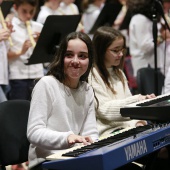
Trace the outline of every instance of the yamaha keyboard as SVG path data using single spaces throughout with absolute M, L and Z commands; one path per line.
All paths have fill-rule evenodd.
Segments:
M 147 99 L 143 101 L 138 102 L 131 104 L 128 105 L 120 109 L 120 113 L 122 116 L 123 117 L 130 117 L 131 119 L 135 119 L 150 120 L 159 122 L 170 121 L 170 94 L 163 94 L 165 95 L 160 95 L 155 98 L 151 99 Z
M 147 125 L 142 127 L 138 127 L 104 139 L 94 143 L 90 145 L 84 146 L 74 150 L 64 153 L 62 156 L 67 158 L 60 158 L 60 160 L 57 160 L 57 154 L 51 155 L 46 159 L 52 161 L 47 161 L 43 163 L 42 167 L 49 169 L 72 170 L 112 170 L 134 161 L 163 147 L 170 144 L 170 123 L 163 123 L 165 124 L 153 125 Z

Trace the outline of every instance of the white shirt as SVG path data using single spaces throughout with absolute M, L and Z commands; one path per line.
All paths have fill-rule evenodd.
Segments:
M 137 14 L 132 17 L 129 27 L 129 40 L 130 54 L 132 57 L 132 64 L 134 71 L 134 76 L 138 75 L 137 74 L 138 69 L 149 66 L 148 65 L 149 63 L 152 68 L 155 68 L 154 51 L 153 35 L 152 30 L 153 22 L 150 20 L 145 16 L 141 14 Z M 162 67 L 163 54 L 163 44 L 161 44 L 157 46 L 157 67 Z
M 162 67 L 162 71 L 166 77 L 167 74 L 170 66 L 170 40 L 169 40 L 165 42 L 166 46 L 166 48 L 164 45 L 164 53 L 165 55 L 163 60 L 162 61 L 162 65 L 161 69 Z
M 102 7 L 97 7 L 96 5 L 90 4 L 85 12 L 83 13 L 82 20 L 84 27 L 84 31 L 85 33 L 89 33 L 89 32 L 93 26 L 101 11 L 104 6 L 104 2 L 101 6 Z
M 8 61 L 7 56 L 8 44 L 7 40 L 6 42 L 4 41 L 0 41 L 0 85 L 7 85 L 8 83 Z M 0 26 L 0 30 L 2 28 L 1 24 Z
M 63 2 L 61 2 L 60 5 L 59 9 L 58 9 L 61 13 L 63 15 L 74 15 L 79 14 L 79 11 L 77 6 L 73 3 L 72 3 L 68 5 L 67 5 Z
M 91 86 L 85 82 L 80 83 L 79 89 L 70 89 L 69 87 L 65 86 L 52 76 L 45 76 L 40 79 L 33 90 L 28 122 L 27 133 L 28 138 L 31 144 L 29 151 L 29 167 L 32 167 L 44 161 L 46 157 L 60 150 L 64 149 L 69 148 L 67 139 L 70 134 L 74 134 L 84 136 L 90 136 L 94 140 L 98 139 L 98 133 L 96 125 L 95 111 L 94 104 L 94 95 L 93 90 Z
M 46 19 L 49 15 L 62 15 L 60 11 L 59 12 L 58 7 L 56 10 L 52 10 L 52 9 L 46 6 L 42 6 L 40 11 L 37 17 L 37 22 L 44 24 Z
M 39 78 L 43 76 L 43 65 L 41 64 L 26 65 L 27 62 L 33 51 L 33 47 L 30 47 L 26 53 L 18 57 L 19 58 L 9 60 L 9 79 L 32 79 Z M 11 35 L 12 40 L 14 45 L 11 47 L 10 48 L 11 51 L 17 52 L 21 51 L 23 45 L 25 41 L 29 39 L 29 37 L 27 29 L 25 23 L 21 22 L 19 19 L 14 17 L 12 20 L 13 28 L 13 30 L 15 30 Z M 33 33 L 36 32 L 41 32 L 42 26 L 42 24 L 31 21 L 31 28 Z
M 67 5 L 63 2 L 61 2 L 60 4 L 60 8 L 59 6 L 58 10 L 61 14 L 62 15 L 78 15 L 79 13 L 79 11 L 77 5 L 73 3 L 71 3 L 68 5 Z M 84 28 L 84 26 L 80 23 L 79 23 L 76 30 L 74 31 L 82 31 Z

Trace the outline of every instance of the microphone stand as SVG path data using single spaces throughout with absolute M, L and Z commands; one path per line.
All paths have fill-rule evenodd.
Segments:
M 152 17 L 153 23 L 152 32 L 153 30 L 153 34 L 154 50 L 154 64 L 155 68 L 154 73 L 154 81 L 155 83 L 154 82 L 155 88 L 155 94 L 157 97 L 158 93 L 158 75 L 157 60 L 157 36 L 158 38 L 157 34 L 158 32 L 157 25 L 157 14 L 155 6 L 153 6 L 152 13 L 153 11 Z
M 157 35 L 158 31 L 157 26 L 157 16 L 158 12 L 160 16 L 161 15 L 164 20 L 165 24 L 170 32 L 170 28 L 165 17 L 164 12 L 162 5 L 162 3 L 158 0 L 154 0 L 152 11 L 153 27 L 153 34 L 154 50 L 154 58 L 155 64 L 154 62 L 155 66 L 154 78 L 155 82 L 155 95 L 158 95 L 158 75 L 157 60 Z

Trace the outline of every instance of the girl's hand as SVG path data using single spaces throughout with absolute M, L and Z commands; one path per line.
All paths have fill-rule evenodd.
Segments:
M 10 35 L 10 31 L 6 29 L 0 29 L 0 41 L 3 41 L 8 39 Z
M 138 126 L 142 126 L 147 125 L 147 122 L 143 120 L 141 120 L 137 122 L 135 126 L 138 127 Z
M 72 134 L 68 136 L 68 142 L 70 146 L 76 143 L 83 143 L 85 145 L 89 145 L 87 144 L 93 143 L 93 142 L 90 136 L 81 136 L 73 134 Z
M 156 98 L 155 94 L 151 93 L 153 94 L 145 95 L 139 95 L 139 101 L 147 99 Z
M 10 21 L 6 21 L 6 25 L 8 29 L 10 32 L 10 33 L 14 32 L 12 23 Z
M 30 47 L 33 45 L 31 44 L 30 40 L 26 40 L 23 45 L 21 52 L 21 55 L 26 53 L 26 52 L 29 48 Z
M 35 32 L 33 35 L 33 37 L 36 43 L 38 41 L 40 34 L 39 32 Z

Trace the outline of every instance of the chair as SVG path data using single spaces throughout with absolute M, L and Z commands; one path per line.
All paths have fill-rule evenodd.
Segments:
M 17 164 L 19 164 L 27 161 L 28 159 L 29 142 L 26 135 L 28 117 L 30 105 L 30 101 L 24 100 L 10 100 L 0 103 L 0 163 L 1 169 L 5 169 L 5 166 Z
M 143 95 L 152 94 L 150 93 L 155 93 L 156 89 L 155 91 L 155 70 L 149 66 L 148 67 L 139 69 L 137 72 L 137 77 L 136 77 L 138 89 L 138 93 L 142 94 Z M 164 84 L 164 76 L 160 71 L 158 68 L 157 73 L 158 79 L 158 83 L 157 88 L 158 86 L 158 91 L 156 95 L 161 95 L 162 93 L 162 88 Z

